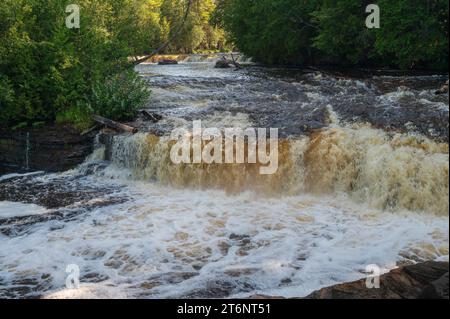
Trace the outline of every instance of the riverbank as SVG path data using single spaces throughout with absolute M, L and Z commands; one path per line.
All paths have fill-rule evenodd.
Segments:
M 393 270 L 379 278 L 379 288 L 375 287 L 371 289 L 367 288 L 366 284 L 367 280 L 363 279 L 353 282 L 337 285 L 319 290 L 306 297 L 306 299 L 449 299 L 449 262 L 430 262 L 421 263 L 414 265 L 406 266 Z M 369 282 L 374 281 L 369 278 Z
M 37 128 L 14 130 L 0 129 L 0 175 L 12 172 L 16 173 L 32 171 L 42 171 L 51 172 L 64 171 L 75 167 L 83 162 L 88 155 L 92 153 L 94 137 L 96 133 L 92 132 L 82 136 L 80 132 L 69 125 L 55 125 L 47 125 Z
M 320 289 L 301 299 L 449 299 L 449 262 L 441 262 L 429 261 L 427 262 L 400 267 L 380 276 L 376 279 L 370 278 L 362 279 L 357 281 L 340 284 Z M 282 297 L 258 295 L 254 295 L 249 299 L 283 299 Z M 366 284 L 372 285 L 370 289 Z

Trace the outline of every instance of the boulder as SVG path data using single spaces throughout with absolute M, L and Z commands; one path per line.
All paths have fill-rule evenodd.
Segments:
M 447 79 L 447 81 L 440 89 L 435 92 L 436 95 L 444 94 L 448 94 L 449 92 L 449 82 Z
M 215 68 L 225 69 L 226 68 L 230 68 L 231 66 L 231 65 L 229 61 L 225 59 L 221 59 L 216 62 Z
M 448 299 L 449 281 L 449 266 L 448 262 L 438 262 L 430 261 L 424 263 L 401 267 L 390 272 L 380 277 L 380 288 L 367 289 L 366 284 L 366 279 L 362 279 L 354 282 L 341 284 L 319 290 L 306 297 L 306 299 Z
M 165 59 L 160 61 L 159 60 L 158 65 L 177 65 L 178 63 L 178 61 L 169 59 Z
M 92 153 L 94 141 L 97 131 L 93 130 L 83 135 L 78 131 L 69 125 L 45 125 L 38 128 L 26 128 L 14 131 L 5 129 L 0 129 L 0 174 L 11 172 L 42 171 L 57 172 L 71 169 L 84 162 L 87 156 Z

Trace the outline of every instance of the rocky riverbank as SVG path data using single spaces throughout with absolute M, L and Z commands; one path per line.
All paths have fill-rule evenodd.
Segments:
M 380 277 L 380 289 L 368 289 L 366 286 L 366 280 L 362 279 L 354 282 L 337 285 L 319 290 L 306 297 L 308 299 L 449 299 L 449 266 L 448 262 L 435 262 L 432 261 L 398 268 Z
M 26 129 L 15 131 L 0 129 L 0 175 L 9 172 L 44 171 L 51 172 L 64 171 L 72 168 L 82 163 L 85 159 L 93 150 L 93 139 L 96 133 L 92 133 L 81 136 L 79 132 L 70 126 L 64 125 L 50 125 L 45 127 Z
M 367 289 L 365 278 L 354 282 L 340 284 L 318 290 L 303 299 L 449 299 L 449 262 L 441 262 L 429 261 L 422 263 L 400 267 L 380 277 L 380 288 Z M 250 299 L 282 299 L 282 297 L 255 295 Z

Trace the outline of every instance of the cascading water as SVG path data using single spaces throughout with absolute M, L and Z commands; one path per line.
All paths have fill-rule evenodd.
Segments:
M 421 211 L 427 213 L 446 215 L 448 211 L 448 173 L 449 167 L 448 144 L 434 142 L 426 138 L 407 134 L 391 134 L 364 125 L 353 127 L 335 127 L 313 134 L 309 137 L 281 140 L 279 147 L 279 169 L 274 175 L 259 175 L 259 165 L 251 164 L 173 164 L 170 157 L 171 144 L 167 139 L 148 134 L 137 134 L 133 136 L 115 136 L 112 145 L 112 163 L 118 168 L 129 169 L 132 179 L 145 181 L 155 180 L 166 185 L 181 187 L 192 187 L 200 189 L 219 189 L 234 194 L 249 190 L 260 192 L 264 195 L 300 195 L 305 193 L 326 194 L 341 192 L 348 194 L 356 202 L 366 203 L 378 209 Z
M 12 175 L 1 177 L 0 233 L 0 296 L 89 297 L 135 297 L 150 298 L 173 297 L 244 297 L 257 293 L 269 295 L 303 296 L 323 286 L 363 278 L 366 265 L 376 264 L 386 271 L 402 264 L 428 260 L 448 260 L 449 153 L 448 148 L 448 97 L 435 96 L 431 89 L 443 80 L 439 77 L 402 77 L 400 86 L 396 78 L 346 79 L 318 74 L 307 74 L 286 70 L 266 70 L 255 67 L 238 71 L 213 69 L 212 62 L 186 62 L 176 66 L 140 65 L 138 69 L 152 88 L 154 97 L 148 109 L 165 116 L 158 124 L 138 120 L 141 133 L 133 135 L 117 135 L 100 144 L 101 138 L 96 141 L 96 151 L 76 170 L 58 174 Z M 204 127 L 279 127 L 279 168 L 275 175 L 261 175 L 256 164 L 173 164 L 170 158 L 170 131 L 177 127 L 189 128 L 193 120 L 202 120 Z M 80 267 L 81 288 L 77 290 L 64 289 L 67 264 Z M 19 213 L 29 208 L 39 212 L 29 217 Z M 19 208 L 12 201 L 22 201 Z M 55 197 L 64 199 L 55 203 Z

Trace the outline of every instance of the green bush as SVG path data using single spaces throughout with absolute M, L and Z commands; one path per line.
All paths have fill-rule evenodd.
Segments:
M 94 114 L 118 121 L 125 121 L 132 120 L 137 116 L 137 111 L 145 106 L 148 101 L 150 96 L 150 92 L 147 86 L 134 71 L 127 71 L 120 74 L 113 75 L 104 81 L 98 81 L 92 85 L 92 88 L 88 95 L 73 106 L 59 113 L 56 119 L 58 123 L 72 123 L 80 130 L 87 130 L 92 124 L 92 115 Z
M 134 71 L 130 71 L 113 76 L 105 81 L 94 83 L 91 95 L 88 100 L 87 105 L 87 109 L 99 115 L 116 120 L 132 120 L 136 115 L 138 110 L 144 107 L 149 98 L 150 93 L 146 85 Z

